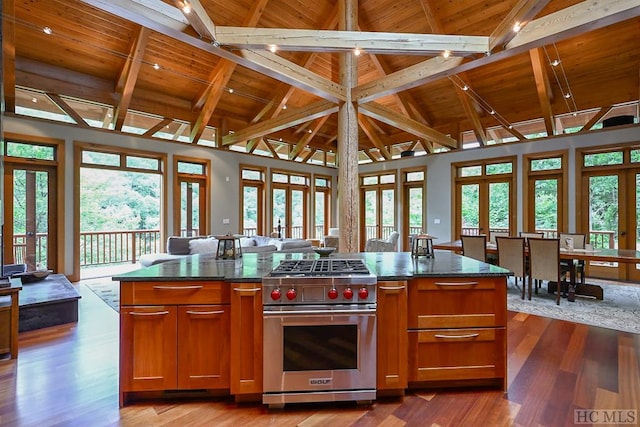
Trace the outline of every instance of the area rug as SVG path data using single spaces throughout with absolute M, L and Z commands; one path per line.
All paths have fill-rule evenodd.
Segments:
M 84 280 L 81 283 L 85 285 L 109 306 L 117 312 L 119 311 L 120 290 L 118 281 L 112 281 L 110 277 L 103 278 Z
M 575 302 L 570 302 L 565 298 L 561 298 L 560 305 L 556 305 L 556 299 L 555 294 L 549 294 L 546 289 L 546 284 L 540 289 L 538 294 L 532 294 L 532 300 L 521 299 L 521 288 L 516 288 L 511 277 L 508 287 L 507 297 L 508 301 L 508 310 L 591 325 L 640 334 L 640 284 L 613 282 L 587 278 L 587 283 L 596 284 L 603 287 L 604 299 L 600 301 L 590 297 L 583 297 L 576 295 Z
M 572 302 L 562 299 L 560 305 L 555 305 L 555 294 L 548 294 L 544 286 L 538 294 L 534 294 L 531 301 L 521 299 L 520 288 L 516 288 L 511 279 L 508 285 L 507 300 L 508 310 L 557 319 L 592 325 L 617 330 L 640 334 L 640 284 L 619 284 L 613 282 L 588 279 L 589 283 L 602 285 L 604 290 L 604 300 L 596 300 L 592 298 L 576 296 L 576 301 Z M 102 278 L 82 282 L 115 311 L 119 311 L 119 282 L 115 282 L 108 278 Z

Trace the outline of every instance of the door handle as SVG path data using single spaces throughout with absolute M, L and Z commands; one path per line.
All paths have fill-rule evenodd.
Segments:
M 621 236 L 625 236 L 626 235 L 626 231 L 621 231 L 620 234 Z
M 26 236 L 31 237 L 32 237 L 36 234 L 33 232 L 26 232 Z

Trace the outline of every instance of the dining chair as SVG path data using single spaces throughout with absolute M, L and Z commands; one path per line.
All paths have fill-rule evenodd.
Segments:
M 524 237 L 515 237 L 497 236 L 496 241 L 498 256 L 497 264 L 501 267 L 505 268 L 513 272 L 515 285 L 517 286 L 518 282 L 518 278 L 522 278 L 522 299 L 525 299 L 525 278 L 526 274 L 525 263 L 525 252 Z
M 496 240 L 497 237 L 507 237 L 511 234 L 510 233 L 509 231 L 490 231 L 489 236 L 489 242 L 492 243 L 497 243 Z
M 530 301 L 532 294 L 532 285 L 535 280 L 535 292 L 537 295 L 539 285 L 544 281 L 557 283 L 556 292 L 556 304 L 559 306 L 563 282 L 567 275 L 562 275 L 560 261 L 560 239 L 551 239 L 528 237 L 529 258 L 528 295 Z
M 462 247 L 462 251 L 464 256 L 470 257 L 486 263 L 486 235 L 461 235 Z
M 586 234 L 560 233 L 559 236 L 561 249 L 585 249 L 586 245 Z M 580 284 L 585 285 L 585 260 L 573 260 L 573 266 L 568 265 L 572 261 L 568 260 L 566 261 L 562 261 L 561 264 L 565 270 L 569 270 L 571 267 L 575 269 L 575 274 L 580 276 Z

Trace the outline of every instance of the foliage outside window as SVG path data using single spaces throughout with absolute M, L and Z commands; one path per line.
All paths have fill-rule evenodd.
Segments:
M 264 222 L 265 214 L 264 209 L 265 175 L 265 169 L 257 166 L 240 165 L 241 185 L 240 213 L 242 234 L 248 236 L 264 234 Z

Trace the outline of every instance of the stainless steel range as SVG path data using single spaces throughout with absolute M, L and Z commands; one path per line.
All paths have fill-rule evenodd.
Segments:
M 377 278 L 361 259 L 320 259 L 286 260 L 263 278 L 264 350 L 263 402 L 273 407 L 280 407 L 287 403 L 341 401 L 351 400 L 368 402 L 376 398 L 376 290 Z

